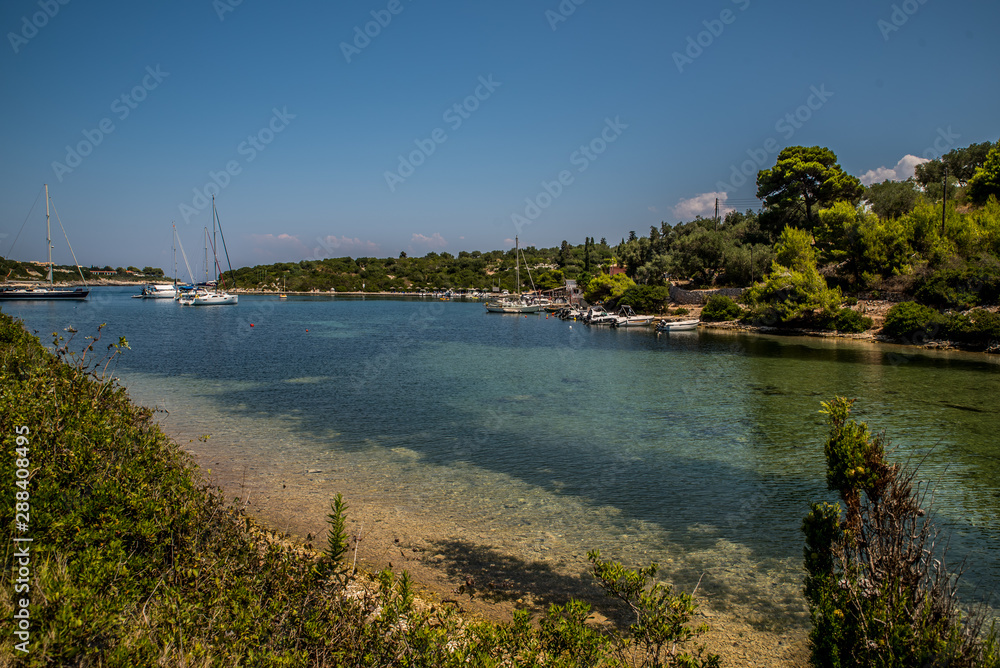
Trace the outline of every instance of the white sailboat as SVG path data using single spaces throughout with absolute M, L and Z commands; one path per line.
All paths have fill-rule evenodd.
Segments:
M 234 305 L 238 303 L 238 296 L 219 289 L 218 285 L 220 278 L 222 278 L 217 254 L 216 233 L 217 226 L 221 235 L 221 223 L 218 218 L 213 195 L 213 229 L 211 243 L 214 261 L 214 270 L 215 279 L 211 282 L 206 281 L 206 285 L 194 291 L 188 300 L 183 299 L 179 300 L 181 304 L 200 306 L 209 305 Z M 206 261 L 207 257 L 208 232 L 206 227 Z M 225 243 L 223 234 L 223 244 Z
M 486 303 L 486 312 L 491 313 L 500 313 L 515 314 L 540 312 L 545 307 L 541 304 L 527 299 L 520 292 L 521 287 L 519 273 L 519 248 L 518 237 L 515 236 L 515 293 L 507 297 L 494 301 Z
M 48 259 L 47 264 L 48 270 L 47 274 L 48 288 L 34 286 L 24 287 L 0 287 L 0 300 L 7 301 L 35 301 L 72 300 L 77 301 L 86 300 L 90 289 L 78 288 L 70 290 L 57 289 L 53 287 L 53 278 L 52 245 L 49 207 L 50 203 L 48 187 L 45 183 L 47 246 Z M 81 279 L 86 287 L 86 281 L 83 276 L 80 266 L 66 236 L 66 240 Z

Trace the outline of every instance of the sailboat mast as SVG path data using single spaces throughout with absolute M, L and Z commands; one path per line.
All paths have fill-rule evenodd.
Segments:
M 217 256 L 216 248 L 216 218 L 215 197 L 213 193 L 212 199 L 213 211 L 213 223 L 212 242 L 213 254 Z M 213 268 L 213 272 L 216 282 L 218 281 L 218 274 L 217 257 L 216 258 Z
M 205 257 L 204 261 L 205 273 L 205 282 L 208 283 L 209 277 L 209 266 L 207 258 L 208 240 L 208 232 L 207 225 L 204 229 L 205 233 Z
M 52 251 L 51 236 L 50 223 L 49 200 L 48 187 L 46 182 L 45 186 L 46 204 L 46 216 L 47 238 L 48 270 L 48 280 L 51 287 L 53 280 L 52 257 Z
M 519 263 L 518 252 L 519 247 L 518 242 L 518 238 L 516 234 L 515 239 L 515 267 L 516 281 L 515 294 L 520 295 Z
M 172 221 L 172 256 L 174 268 L 173 277 L 173 284 L 176 291 L 177 279 L 177 271 L 176 248 L 176 226 Z

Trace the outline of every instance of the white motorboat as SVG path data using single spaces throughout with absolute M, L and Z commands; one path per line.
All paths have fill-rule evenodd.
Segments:
M 148 284 L 142 288 L 141 294 L 135 296 L 145 299 L 171 299 L 175 298 L 176 292 L 176 287 L 172 284 Z
M 669 332 L 688 331 L 695 330 L 699 324 L 699 320 L 695 319 L 690 320 L 672 321 L 661 321 L 657 326 L 655 331 L 671 333 Z
M 609 313 L 601 306 L 592 306 L 583 319 L 586 324 L 600 326 L 610 326 L 613 322 L 617 322 L 617 316 Z
M 234 304 L 238 304 L 238 296 L 227 292 L 205 292 L 203 293 L 195 293 L 192 299 L 191 305 L 213 305 Z
M 630 305 L 621 305 L 616 321 L 612 324 L 616 327 L 642 327 L 649 326 L 653 320 L 653 316 L 637 315 Z
M 524 300 L 506 299 L 502 299 L 497 301 L 486 303 L 486 309 L 488 313 L 506 313 L 510 314 L 529 313 L 535 313 L 539 312 L 544 308 L 540 305 L 530 303 Z

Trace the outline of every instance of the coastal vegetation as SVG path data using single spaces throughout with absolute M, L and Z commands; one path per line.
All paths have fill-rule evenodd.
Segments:
M 844 171 L 830 148 L 794 146 L 781 150 L 773 167 L 759 171 L 757 183 L 762 210 L 730 211 L 723 216 L 649 227 L 648 236 L 631 231 L 615 245 L 587 237 L 578 246 L 564 240 L 557 248 L 523 248 L 521 289 L 555 289 L 576 280 L 586 299 L 613 308 L 626 303 L 642 313 L 664 313 L 669 305 L 669 287 L 745 289 L 735 309 L 725 309 L 747 324 L 783 328 L 823 329 L 855 334 L 873 328 L 876 323 L 856 307 L 859 300 L 913 301 L 939 311 L 961 313 L 954 327 L 935 330 L 935 334 L 953 333 L 962 344 L 991 347 L 989 315 L 1000 302 L 1000 145 L 988 142 L 953 149 L 940 158 L 918 165 L 914 178 L 864 185 Z M 515 253 L 510 251 L 432 252 L 422 257 L 374 258 L 322 258 L 238 269 L 229 277 L 237 287 L 256 290 L 404 292 L 426 290 L 517 290 L 514 279 Z M 891 327 L 883 332 L 904 339 L 910 336 Z M 722 317 L 713 307 L 703 319 Z
M 0 517 L 22 543 L 7 541 L 0 580 L 0 615 L 19 624 L 0 648 L 0 664 L 80 666 L 192 665 L 205 666 L 678 666 L 717 667 L 719 658 L 689 646 L 705 629 L 691 625 L 695 599 L 655 580 L 656 565 L 634 570 L 591 552 L 590 567 L 599 584 L 621 604 L 622 624 L 599 626 L 590 621 L 591 605 L 574 599 L 536 615 L 521 609 L 505 624 L 462 618 L 451 604 L 419 600 L 407 574 L 384 570 L 370 575 L 358 572 L 348 558 L 347 504 L 339 495 L 332 501 L 326 551 L 318 554 L 260 526 L 244 513 L 245 505 L 225 500 L 223 491 L 207 485 L 187 455 L 154 424 L 152 410 L 132 405 L 123 386 L 106 376 L 129 343 L 123 339 L 106 345 L 99 332 L 83 340 L 54 338 L 55 355 L 48 351 L 15 320 L 0 313 L 0 419 L 5 459 L 25 471 L 25 477 L 6 476 L 0 501 Z
M 828 489 L 837 492 L 843 505 L 825 502 L 814 503 L 802 526 L 805 534 L 805 593 L 811 613 L 811 664 L 816 668 L 936 666 L 1000 666 L 1000 647 L 995 625 L 984 630 L 985 616 L 961 610 L 957 593 L 960 573 L 947 569 L 941 540 L 927 515 L 931 495 L 916 480 L 916 470 L 890 461 L 884 436 L 871 433 L 866 424 L 849 419 L 853 401 L 838 397 L 822 405 L 830 423 L 830 435 L 825 447 Z

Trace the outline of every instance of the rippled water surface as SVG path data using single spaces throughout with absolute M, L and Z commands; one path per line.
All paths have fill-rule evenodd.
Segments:
M 810 501 L 831 497 L 825 488 L 822 447 L 827 432 L 819 404 L 837 394 L 857 398 L 855 416 L 886 432 L 898 447 L 895 457 L 921 461 L 921 477 L 936 487 L 935 514 L 951 537 L 952 556 L 968 556 L 968 579 L 986 592 L 1000 585 L 1000 444 L 1000 367 L 994 357 L 958 353 L 926 353 L 900 347 L 835 340 L 766 337 L 702 331 L 664 336 L 645 331 L 596 329 L 551 318 L 486 315 L 481 304 L 414 300 L 242 297 L 237 307 L 179 307 L 170 301 L 129 299 L 134 290 L 97 288 L 83 304 L 3 304 L 48 343 L 51 332 L 74 326 L 82 338 L 107 321 L 103 342 L 125 336 L 133 349 L 118 361 L 117 370 L 138 400 L 170 410 L 171 427 L 240 443 L 258 460 L 288 467 L 339 466 L 370 489 L 370 498 L 422 513 L 445 513 L 532 559 L 569 560 L 592 548 L 635 561 L 658 560 L 682 580 L 706 571 L 738 602 L 741 591 L 796 596 L 800 588 L 801 522 Z

